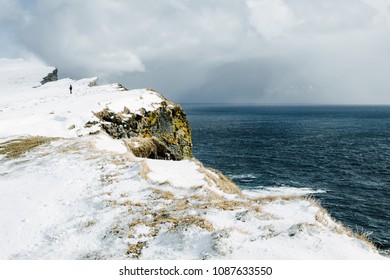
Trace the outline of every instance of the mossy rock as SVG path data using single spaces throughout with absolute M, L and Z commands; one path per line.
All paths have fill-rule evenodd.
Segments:
M 179 105 L 163 100 L 159 108 L 153 111 L 140 110 L 138 113 L 132 113 L 125 105 L 123 112 L 115 113 L 106 108 L 100 112 L 94 113 L 96 117 L 100 120 L 101 126 L 108 134 L 117 139 L 137 137 L 146 138 L 155 138 L 167 149 L 166 153 L 171 155 L 171 158 L 179 160 L 192 157 L 192 145 L 191 130 L 184 111 Z

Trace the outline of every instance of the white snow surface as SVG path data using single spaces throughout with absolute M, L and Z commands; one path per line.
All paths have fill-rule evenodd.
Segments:
M 76 81 L 68 78 L 40 85 L 41 79 L 55 68 L 37 65 L 18 60 L 14 61 L 7 59 L 0 59 L 0 139 L 12 135 L 34 135 L 64 137 L 74 137 L 89 134 L 94 128 L 84 128 L 85 123 L 97 119 L 92 113 L 102 111 L 105 107 L 114 112 L 122 112 L 126 106 L 131 112 L 136 113 L 143 108 L 147 111 L 156 110 L 164 99 L 155 92 L 143 89 L 127 91 L 123 90 L 118 84 L 113 84 L 98 86 L 90 86 L 97 82 L 97 78 L 89 78 Z M 69 91 L 70 84 L 74 88 L 71 95 Z M 17 78 L 13 78 L 14 73 L 18 73 Z M 72 130 L 68 128 L 75 126 Z
M 43 79 L 45 77 L 55 69 L 55 67 L 46 66 L 35 62 L 29 62 L 22 59 L 14 59 L 0 58 L 0 90 L 6 89 L 11 90 L 17 88 L 28 88 L 40 86 Z
M 197 170 L 199 167 L 195 162 L 188 160 L 176 161 L 154 160 L 147 160 L 147 164 L 150 170 L 149 177 L 151 181 L 159 183 L 167 183 L 179 187 L 188 188 L 192 187 L 201 186 L 204 184 L 204 174 L 203 174 Z
M 234 192 L 227 193 L 221 185 L 222 180 L 218 174 L 206 169 L 197 160 L 166 161 L 136 158 L 128 152 L 121 140 L 115 140 L 103 133 L 88 135 L 92 128 L 85 128 L 83 124 L 94 119 L 94 113 L 107 107 L 114 111 L 122 111 L 125 106 L 133 112 L 143 109 L 153 110 L 159 107 L 162 97 L 154 92 L 147 90 L 124 91 L 118 84 L 98 86 L 90 86 L 97 78 L 78 80 L 64 79 L 33 88 L 52 68 L 39 65 L 23 67 L 23 76 L 17 76 L 23 61 L 0 60 L 0 81 L 3 87 L 0 92 L 0 146 L 8 141 L 36 135 L 58 137 L 17 157 L 9 157 L 0 154 L 0 259 L 358 259 L 385 259 L 370 244 L 351 235 L 349 231 L 336 222 L 317 204 L 303 197 L 309 190 L 299 193 L 295 190 L 273 190 Z M 69 94 L 68 85 L 73 84 L 73 95 Z

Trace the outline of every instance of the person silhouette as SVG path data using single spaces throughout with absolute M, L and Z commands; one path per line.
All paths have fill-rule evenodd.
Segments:
M 72 94 L 72 85 L 69 86 L 70 94 Z

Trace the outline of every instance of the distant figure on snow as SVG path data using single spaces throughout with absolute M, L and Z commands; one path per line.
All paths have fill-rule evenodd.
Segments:
M 72 85 L 69 86 L 70 94 L 72 94 Z

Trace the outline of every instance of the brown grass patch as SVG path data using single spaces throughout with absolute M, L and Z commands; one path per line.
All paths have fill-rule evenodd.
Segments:
M 263 197 L 249 198 L 249 202 L 250 201 L 261 204 L 264 203 L 269 203 L 277 200 L 292 201 L 290 200 L 303 199 L 298 196 L 289 195 L 287 196 L 271 196 Z
M 198 208 L 201 209 L 218 208 L 216 209 L 227 211 L 232 211 L 241 208 L 247 208 L 251 206 L 246 202 L 236 201 L 225 200 L 221 200 L 223 201 L 211 201 L 197 205 Z
M 182 207 L 195 208 L 203 209 L 216 208 L 220 210 L 229 211 L 237 210 L 238 209 L 243 208 L 254 211 L 254 212 L 263 214 L 262 206 L 257 205 L 256 201 L 246 200 L 230 200 L 207 189 L 206 190 L 207 195 L 202 196 L 200 195 L 194 195 L 182 198 L 184 202 L 176 204 Z
M 210 232 L 214 231 L 214 228 L 211 222 L 203 218 L 201 218 L 194 216 L 187 216 L 178 219 L 178 223 L 174 225 L 176 229 L 179 226 L 192 226 L 190 225 L 196 226 Z
M 146 134 L 145 137 L 133 137 L 130 139 L 125 139 L 124 142 L 128 150 L 136 157 L 142 158 L 161 159 L 171 159 L 176 160 L 175 156 L 168 148 L 165 143 L 160 140 L 156 137 L 146 137 Z
M 0 144 L 0 154 L 4 154 L 6 158 L 17 158 L 24 154 L 25 153 L 30 151 L 37 147 L 55 140 L 57 140 L 60 138 L 44 137 L 38 136 L 34 136 L 32 137 L 22 138 L 10 140 Z
M 218 194 L 211 189 L 209 189 L 205 188 L 204 190 L 206 193 L 208 195 L 203 198 L 203 202 L 205 200 L 209 201 L 214 200 L 226 200 L 226 198 L 219 194 Z
M 315 217 L 316 221 L 323 225 L 323 226 L 331 229 L 334 233 L 341 234 L 345 234 L 351 238 L 355 238 L 362 241 L 366 244 L 373 249 L 377 249 L 373 242 L 370 238 L 370 234 L 367 232 L 355 232 L 341 223 L 337 221 L 335 221 L 325 208 L 322 207 L 319 201 L 311 197 L 305 198 L 310 204 L 319 209 Z
M 140 203 L 133 203 L 132 201 L 128 200 L 125 201 L 119 204 L 120 206 L 135 207 L 141 207 L 144 206 Z
M 151 138 L 133 137 L 134 138 L 124 140 L 124 142 L 126 146 L 136 157 L 147 158 L 152 154 L 157 154 L 157 147 Z
M 143 248 L 145 248 L 147 244 L 146 242 L 138 242 L 134 244 L 130 244 L 128 247 L 128 251 L 127 249 L 126 254 L 127 255 L 133 258 L 138 259 L 140 256 L 142 252 Z
M 251 205 L 251 209 L 255 212 L 258 213 L 262 213 L 263 211 L 262 207 L 259 205 Z
M 159 199 L 170 200 L 176 199 L 175 198 L 174 194 L 168 191 L 163 190 L 159 189 L 153 189 L 153 192 L 157 195 Z
M 183 199 L 188 200 L 195 200 L 202 201 L 209 200 L 210 198 L 210 197 L 202 195 L 198 195 L 196 193 L 195 195 L 191 195 L 183 198 Z
M 114 183 L 120 181 L 116 178 L 120 175 L 116 173 L 113 173 L 109 174 L 100 176 L 100 180 L 103 186 L 107 186 Z
M 143 160 L 141 163 L 140 167 L 140 171 L 139 173 L 140 177 L 148 181 L 150 180 L 148 176 L 148 175 L 151 171 L 148 165 L 147 164 L 146 160 Z
M 166 210 L 162 210 L 152 214 L 154 219 L 147 221 L 140 219 L 134 220 L 129 226 L 130 233 L 129 233 L 128 237 L 131 238 L 133 237 L 133 228 L 139 225 L 143 225 L 148 226 L 151 230 L 148 236 L 151 237 L 155 237 L 159 232 L 164 224 L 170 224 L 169 229 L 170 231 L 174 231 L 181 227 L 196 226 L 210 232 L 214 230 L 212 223 L 207 220 L 203 218 L 190 215 L 186 215 L 182 212 L 167 212 Z
M 170 214 L 163 213 L 163 214 L 156 216 L 151 225 L 154 229 L 155 228 L 159 229 L 160 228 L 162 224 L 168 223 L 172 224 L 172 226 L 170 230 L 173 231 L 180 227 L 187 227 L 192 225 L 195 226 L 199 227 L 207 231 L 212 232 L 214 229 L 212 223 L 207 220 L 206 219 L 194 216 L 189 216 L 175 217 L 168 215 Z
M 200 166 L 198 170 L 200 172 L 204 174 L 206 183 L 210 186 L 216 185 L 219 189 L 226 193 L 231 194 L 243 195 L 242 194 L 241 189 L 229 178 L 227 177 L 221 172 L 217 170 L 210 168 L 205 168 L 200 162 L 196 161 L 196 163 Z
M 171 206 L 173 210 L 174 208 L 174 211 L 183 211 L 188 209 L 193 208 L 193 204 L 191 204 L 188 200 L 184 199 L 181 199 L 180 201 L 172 205 Z
M 77 141 L 78 142 L 75 142 L 67 143 L 58 147 L 56 151 L 59 153 L 72 154 L 84 154 L 87 149 L 89 150 L 93 145 L 89 143 L 85 143 Z M 102 154 L 90 153 L 86 157 L 87 160 L 93 160 L 97 159 L 102 156 L 100 155 Z
M 129 226 L 129 228 L 132 228 L 138 225 L 143 224 L 144 224 L 143 220 L 139 219 L 137 219 L 133 221 Z
M 121 236 L 124 234 L 124 228 L 122 227 L 118 224 L 115 225 L 115 226 L 110 229 L 109 233 L 114 235 Z
M 362 241 L 367 244 L 367 245 L 373 249 L 377 249 L 375 244 L 373 242 L 370 237 L 370 233 L 362 231 L 363 232 L 356 232 L 345 226 L 339 222 L 335 222 L 336 224 L 335 226 L 331 228 L 333 232 L 340 234 L 345 234 L 350 237 L 353 238 L 355 238 Z
M 109 206 L 116 206 L 117 205 L 117 201 L 115 200 L 106 200 L 105 203 Z

